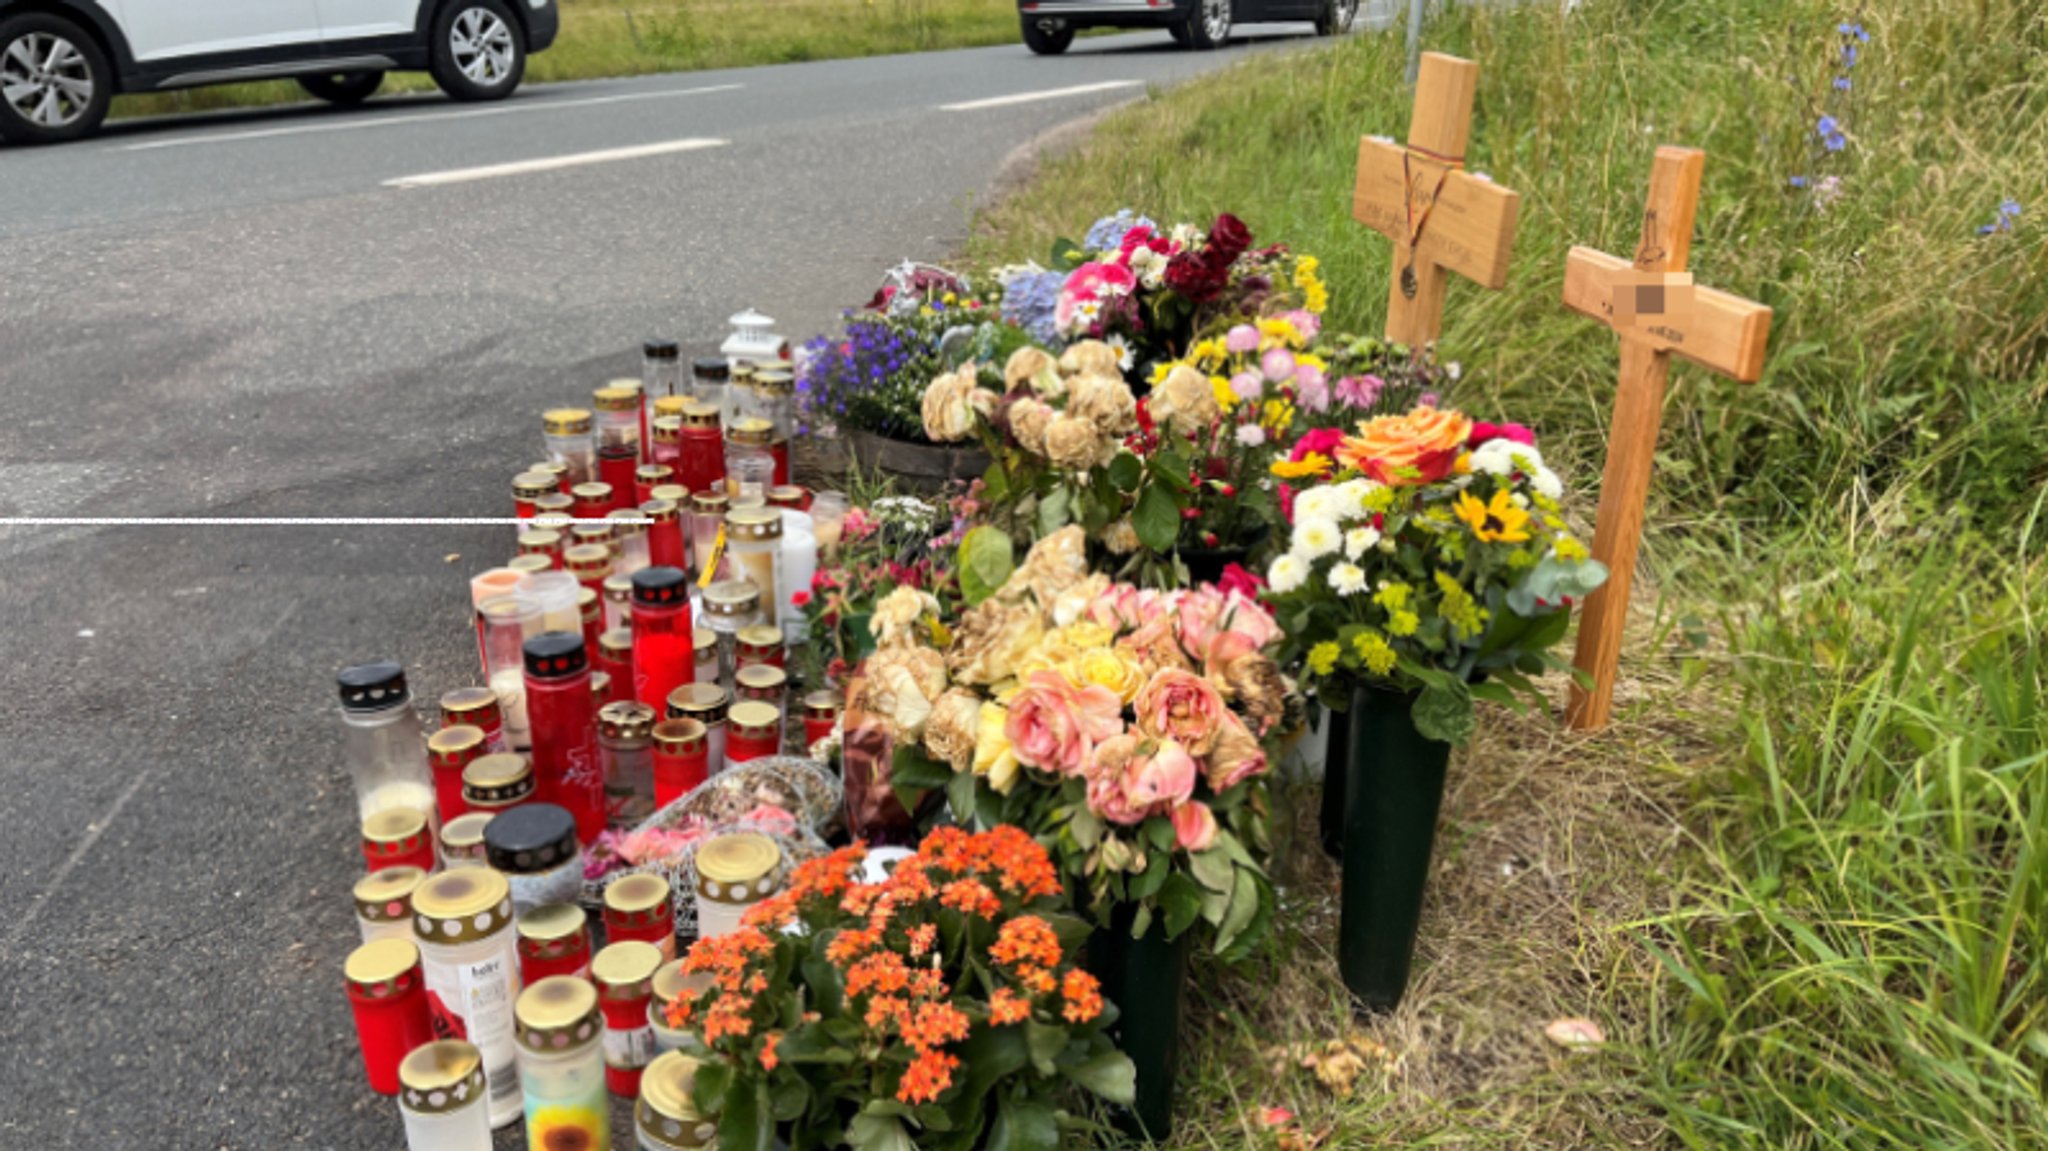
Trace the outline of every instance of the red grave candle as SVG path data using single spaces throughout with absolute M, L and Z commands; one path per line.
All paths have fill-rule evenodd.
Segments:
M 631 506 L 626 502 L 635 492 L 636 471 L 639 466 L 636 450 L 630 448 L 607 447 L 600 450 L 599 463 L 601 480 L 613 490 L 612 506 L 606 512 L 624 506 Z
M 435 869 L 434 841 L 426 812 L 411 808 L 385 808 L 364 819 L 361 826 L 361 846 L 367 869 L 372 872 L 392 867 L 411 866 L 430 872 Z
M 515 476 L 513 482 L 513 495 L 515 507 L 515 517 L 522 522 L 522 527 L 539 513 L 535 501 L 544 496 L 559 490 L 559 476 L 548 472 L 530 471 Z
M 539 800 L 566 808 L 575 818 L 580 842 L 588 846 L 605 828 L 605 802 L 602 765 L 597 741 L 596 708 L 586 647 L 581 635 L 569 632 L 547 632 L 524 643 L 524 683 L 532 743 L 531 765 Z
M 462 773 L 471 761 L 488 752 L 485 732 L 477 727 L 466 725 L 445 726 L 428 738 L 429 761 L 432 768 L 437 807 L 441 821 L 445 822 L 465 813 L 468 809 L 462 794 Z
M 805 752 L 819 741 L 828 737 L 837 725 L 843 701 L 842 693 L 835 691 L 822 689 L 808 693 L 803 700 L 803 720 L 805 735 Z
M 413 1049 L 435 1040 L 418 949 L 410 940 L 391 938 L 365 944 L 350 954 L 344 966 L 348 995 L 370 1086 L 380 1094 L 395 1095 L 399 1092 L 398 1066 Z
M 623 489 L 615 488 L 610 482 L 598 481 L 577 484 L 569 490 L 573 500 L 572 515 L 576 520 L 602 520 L 616 507 L 616 493 L 621 490 L 631 492 L 631 473 L 629 469 L 626 474 L 627 485 Z
M 643 872 L 624 875 L 614 880 L 605 888 L 603 917 L 608 942 L 615 944 L 623 941 L 634 940 L 653 944 L 662 954 L 664 962 L 674 958 L 676 949 L 674 917 L 671 888 L 667 880 L 656 874 Z
M 728 730 L 726 742 L 726 763 L 729 768 L 752 759 L 777 755 L 780 750 L 780 713 L 773 704 L 750 700 L 733 704 L 728 713 Z
M 692 718 L 663 720 L 653 729 L 655 801 L 658 810 L 686 794 L 708 778 L 708 737 L 704 725 Z
M 484 754 L 509 750 L 504 734 L 502 712 L 495 692 L 486 687 L 470 687 L 451 690 L 440 697 L 441 726 L 445 728 L 463 725 L 475 727 L 484 733 L 485 741 Z M 453 816 L 443 813 L 443 821 Z
M 604 629 L 604 614 L 601 590 L 594 590 L 588 587 L 580 587 L 577 600 L 580 624 L 587 652 L 593 659 Z
M 672 465 L 658 464 L 646 464 L 638 467 L 634 474 L 635 505 L 643 505 L 653 498 L 652 492 L 654 488 L 674 482 L 674 469 Z
M 700 492 L 723 486 L 725 481 L 725 454 L 724 439 L 718 410 L 708 405 L 696 404 L 685 408 L 680 431 L 680 458 L 676 465 L 678 482 L 693 492 Z
M 689 608 L 687 577 L 679 567 L 649 567 L 633 575 L 633 697 L 655 709 L 658 715 L 666 706 L 668 695 L 678 686 L 692 681 L 694 673 L 694 631 Z
M 649 522 L 648 533 L 650 566 L 687 569 L 681 510 L 677 503 L 671 499 L 656 497 L 643 503 L 639 509 Z
M 588 917 L 583 908 L 571 903 L 553 903 L 538 907 L 517 918 L 518 951 L 521 963 L 522 987 L 529 987 L 542 979 L 554 976 L 589 977 L 592 952 Z
M 599 636 L 594 663 L 595 671 L 609 676 L 608 689 L 600 694 L 602 703 L 627 701 L 633 698 L 633 664 L 634 632 L 626 626 L 607 630 Z
M 606 1025 L 604 1044 L 607 1087 L 612 1095 L 624 1098 L 637 1098 L 643 1069 L 655 1057 L 655 1041 L 649 1017 L 653 976 L 665 960 L 661 951 L 654 945 L 639 941 L 614 942 L 597 953 L 591 964 L 591 977 L 597 988 Z
M 752 625 L 739 630 L 735 637 L 735 666 L 739 668 L 763 665 L 781 669 L 786 668 L 786 651 L 782 630 L 774 625 Z

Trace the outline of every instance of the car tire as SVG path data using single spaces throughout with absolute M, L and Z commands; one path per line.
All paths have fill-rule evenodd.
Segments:
M 1182 26 L 1186 36 L 1185 44 L 1192 50 L 1205 51 L 1218 49 L 1228 44 L 1233 22 L 1232 0 L 1193 0 L 1189 14 Z
M 1061 21 L 1057 29 L 1048 30 L 1038 21 L 1028 17 L 1022 20 L 1022 33 L 1024 42 L 1032 53 L 1043 56 L 1059 55 L 1066 51 L 1075 37 L 1075 28 Z
M 526 44 L 523 30 L 503 0 L 449 0 L 435 16 L 430 47 L 430 72 L 437 85 L 453 99 L 464 101 L 487 101 L 508 97 L 522 81 L 526 59 Z
M 343 106 L 352 106 L 362 103 L 378 90 L 386 74 L 381 71 L 357 71 L 356 72 L 328 73 L 299 77 L 297 82 L 308 94 L 327 102 Z
M 105 53 L 81 26 L 63 18 L 39 12 L 30 12 L 0 20 L 0 139 L 19 144 L 48 144 L 78 139 L 97 130 L 107 114 L 115 86 L 114 72 Z
M 1320 36 L 1344 35 L 1350 32 L 1355 21 L 1360 0 L 1325 0 L 1324 7 L 1315 22 L 1315 32 Z
M 1184 47 L 1190 42 L 1187 30 L 1184 24 L 1172 24 L 1167 27 L 1171 38 L 1178 44 Z

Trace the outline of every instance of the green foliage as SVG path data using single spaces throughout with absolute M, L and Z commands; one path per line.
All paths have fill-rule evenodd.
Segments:
M 992 595 L 1008 581 L 1013 569 L 1014 557 L 1012 540 L 1008 533 L 996 528 L 984 525 L 976 527 L 967 532 L 959 545 L 957 568 L 965 602 L 971 608 Z

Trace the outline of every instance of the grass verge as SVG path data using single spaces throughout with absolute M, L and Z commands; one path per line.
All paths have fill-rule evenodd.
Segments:
M 1558 304 L 1565 250 L 1574 242 L 1625 252 L 1635 237 L 1653 147 L 1679 141 L 1710 152 L 1692 259 L 1699 280 L 1777 308 L 1766 379 L 1750 389 L 1680 367 L 1667 405 L 1645 557 L 1613 729 L 1587 738 L 1497 711 L 1454 765 L 1416 988 L 1392 1017 L 1353 1022 L 1334 977 L 1334 870 L 1314 856 L 1306 813 L 1288 876 L 1286 930 L 1245 969 L 1201 973 L 1178 1147 L 1260 1146 L 1251 1106 L 1285 1105 L 1323 1146 L 1816 1148 L 2047 1146 L 2048 718 L 2042 509 L 2048 502 L 2048 268 L 2038 205 L 2027 201 L 2048 161 L 2048 13 L 2028 0 L 1586 2 L 1575 11 L 1462 9 L 1431 25 L 1429 45 L 1482 63 L 1471 165 L 1524 195 L 1514 268 L 1503 292 L 1454 287 L 1442 353 L 1466 366 L 1464 405 L 1482 417 L 1526 419 L 1584 489 L 1597 483 L 1616 364 L 1613 336 Z M 1376 332 L 1383 320 L 1390 245 L 1348 219 L 1358 134 L 1400 132 L 1409 117 L 1398 36 L 1368 36 L 1307 56 L 1259 59 L 1119 113 L 981 220 L 971 263 L 1021 260 L 1118 206 L 1177 221 L 1228 210 L 1324 259 L 1341 328 Z M 1546 1044 L 1541 1029 L 1557 1016 L 1591 1017 L 1612 1040 L 1599 1052 L 1568 1054 Z
M 549 82 L 869 56 L 1015 43 L 1019 35 L 1015 0 L 560 0 L 563 31 L 552 48 L 529 58 L 527 81 Z M 113 114 L 126 117 L 286 103 L 309 99 L 294 82 L 262 82 L 118 98 Z M 384 93 L 430 91 L 435 87 L 423 72 L 387 76 Z

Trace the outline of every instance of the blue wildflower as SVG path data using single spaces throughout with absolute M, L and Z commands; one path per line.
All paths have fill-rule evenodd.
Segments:
M 2017 200 L 2007 199 L 2000 204 L 1999 212 L 2002 217 L 2010 218 L 2019 216 L 2022 211 L 2022 206 Z
M 1846 137 L 1839 133 L 1827 136 L 1824 140 L 1824 146 L 1828 152 L 1842 152 L 1846 147 Z
M 1817 134 L 1824 137 L 1839 134 L 1839 124 L 1835 117 L 1823 114 L 1819 119 L 1817 126 Z
M 1858 63 L 1859 51 L 1855 44 L 1845 44 L 1842 48 L 1842 59 L 1845 66 L 1852 68 Z
M 1846 76 L 1842 76 L 1834 79 L 1833 84 L 1834 89 L 1838 91 L 1850 91 L 1852 86 L 1850 78 Z
M 1807 187 L 1809 182 L 1807 177 L 1802 175 L 1795 175 L 1789 178 L 1788 182 L 1791 187 L 1803 189 Z

